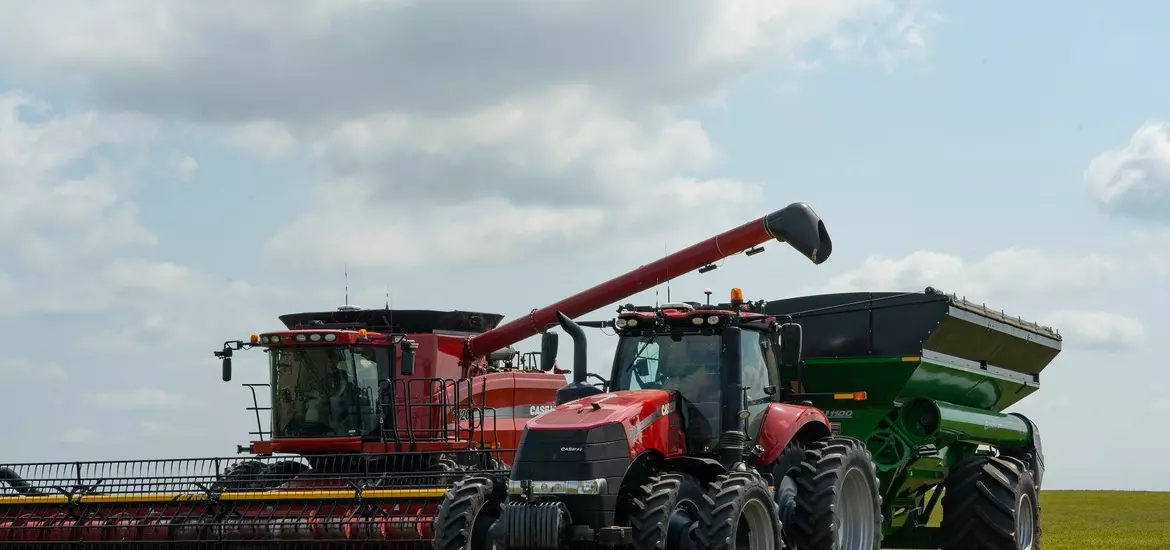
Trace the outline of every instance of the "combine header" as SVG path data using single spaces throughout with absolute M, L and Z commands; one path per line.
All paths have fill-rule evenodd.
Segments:
M 270 431 L 258 426 L 255 441 L 238 449 L 250 457 L 114 462 L 0 465 L 0 545 L 55 543 L 201 545 L 211 547 L 284 547 L 296 543 L 343 548 L 376 542 L 423 548 L 431 546 L 439 503 L 450 484 L 468 475 L 507 475 L 526 422 L 581 386 L 581 380 L 565 388 L 565 372 L 554 369 L 557 335 L 544 331 L 560 322 L 598 309 L 739 252 L 754 255 L 768 239 L 787 242 L 819 264 L 832 248 L 823 224 L 807 205 L 795 203 L 505 324 L 499 315 L 479 312 L 342 308 L 334 311 L 282 315 L 285 328 L 226 343 L 215 355 L 222 359 L 223 379 L 230 382 L 234 353 L 260 347 L 268 354 L 270 384 L 246 384 L 253 393 L 253 410 L 270 412 Z M 543 332 L 541 353 L 519 356 L 510 346 Z M 272 407 L 262 409 L 256 400 L 256 388 L 267 388 Z

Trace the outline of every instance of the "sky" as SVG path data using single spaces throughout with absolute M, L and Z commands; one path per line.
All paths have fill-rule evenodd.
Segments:
M 1157 344 L 1170 324 L 1170 73 L 1155 69 L 1170 46 L 1170 12 L 1159 2 L 952 2 L 872 0 L 675 0 L 661 5 L 610 0 L 277 0 L 240 3 L 200 0 L 35 1 L 12 2 L 0 24 L 0 377 L 4 382 L 0 462 L 175 457 L 231 456 L 256 427 L 246 383 L 265 381 L 263 353 L 237 353 L 234 381 L 223 383 L 213 352 L 225 341 L 280 327 L 278 314 L 332 309 L 347 302 L 358 306 L 492 311 L 511 319 L 790 203 L 805 201 L 822 216 L 835 243 L 832 258 L 818 266 L 775 243 L 763 255 L 729 257 L 713 272 L 681 276 L 670 284 L 674 301 L 741 287 L 751 300 L 848 290 L 911 291 L 931 286 L 1061 330 L 1065 349 L 1043 372 L 1040 391 L 1012 408 L 1039 423 L 1047 455 L 1046 488 L 1170 490 L 1170 462 L 1139 460 L 1141 468 L 1119 467 L 1118 457 L 1164 456 L 1170 445 L 1160 434 L 1170 419 L 1170 373 Z M 590 370 L 603 373 L 614 343 L 591 331 Z M 622 301 L 666 300 L 664 287 Z M 610 318 L 615 303 L 582 318 Z M 516 347 L 535 351 L 536 337 Z

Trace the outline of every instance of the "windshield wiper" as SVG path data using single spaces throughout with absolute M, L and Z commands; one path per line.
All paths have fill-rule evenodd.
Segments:
M 660 332 L 655 332 L 647 341 L 643 343 L 637 351 L 632 359 L 630 364 L 624 369 L 624 372 L 628 372 L 631 371 L 639 358 L 642 358 L 642 353 L 650 343 L 653 343 L 656 338 L 662 333 Z

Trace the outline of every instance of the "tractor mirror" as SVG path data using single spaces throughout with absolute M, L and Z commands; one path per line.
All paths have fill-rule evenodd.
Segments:
M 644 358 L 640 358 L 635 361 L 634 368 L 636 374 L 640 377 L 646 377 L 650 375 L 648 361 Z
M 231 381 L 232 375 L 232 363 L 231 359 L 232 355 L 232 349 L 227 345 L 225 345 L 222 351 L 215 354 L 222 358 L 222 379 L 225 383 Z
M 542 334 L 541 343 L 541 348 L 540 369 L 546 372 L 551 371 L 555 362 L 558 350 L 558 343 L 559 335 L 555 332 L 550 331 Z
M 414 373 L 415 359 L 415 352 L 413 343 L 409 341 L 404 341 L 402 347 L 402 363 L 400 369 L 401 374 L 405 376 L 410 376 Z
M 779 335 L 780 341 L 780 358 L 782 366 L 791 367 L 798 366 L 802 360 L 802 328 L 800 324 L 796 323 L 788 323 L 781 326 Z

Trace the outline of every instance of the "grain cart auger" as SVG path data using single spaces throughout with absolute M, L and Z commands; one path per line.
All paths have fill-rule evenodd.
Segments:
M 882 515 L 875 467 L 861 440 L 833 435 L 825 413 L 799 402 L 819 396 L 838 401 L 866 399 L 862 391 L 820 396 L 780 392 L 779 364 L 798 365 L 801 354 L 801 327 L 760 312 L 761 303 L 744 302 L 741 289 L 732 289 L 730 304 L 673 303 L 654 307 L 621 306 L 616 320 L 576 323 L 563 314 L 558 322 L 574 339 L 573 382 L 558 392 L 556 408 L 527 422 L 510 475 L 478 475 L 457 482 L 447 494 L 436 523 L 436 550 L 466 549 L 501 548 L 512 550 L 633 547 L 637 550 L 780 549 L 788 538 L 811 550 L 875 550 L 880 547 Z M 615 327 L 618 340 L 610 377 L 600 388 L 587 382 L 586 342 L 582 327 Z M 818 265 L 830 255 L 830 240 L 819 219 L 809 213 L 781 219 L 786 226 L 772 232 L 801 236 L 786 241 Z M 797 507 L 797 489 L 812 506 Z
M 342 308 L 332 311 L 282 315 L 285 329 L 258 333 L 243 341 L 228 341 L 215 355 L 222 359 L 224 381 L 231 380 L 233 354 L 256 347 L 267 353 L 270 384 L 249 384 L 257 417 L 256 441 L 238 451 L 248 457 L 42 464 L 0 464 L 0 543 L 113 542 L 216 546 L 326 545 L 339 548 L 381 541 L 421 548 L 430 546 L 437 507 L 449 485 L 469 472 L 506 474 L 525 422 L 553 404 L 567 372 L 554 369 L 556 333 L 544 334 L 539 368 L 525 368 L 510 347 L 557 324 L 557 311 L 574 318 L 745 250 L 751 255 L 769 238 L 813 244 L 801 251 L 813 258 L 829 254 L 829 244 L 814 214 L 804 204 L 794 204 L 504 324 L 499 315 L 481 312 Z M 271 407 L 260 407 L 255 400 L 257 388 L 270 395 Z M 259 411 L 268 410 L 271 429 L 264 431 Z
M 794 383 L 785 391 L 838 392 L 861 386 L 869 397 L 863 402 L 837 402 L 815 397 L 812 402 L 823 407 L 837 432 L 864 440 L 875 458 L 882 487 L 885 543 L 889 548 L 963 550 L 1039 550 L 1040 522 L 1038 499 L 1044 472 L 1044 458 L 1038 427 L 1022 414 L 1002 412 L 1038 390 L 1040 374 L 1061 351 L 1062 337 L 1054 330 L 927 287 L 924 292 L 861 292 L 798 297 L 768 302 L 764 313 L 801 322 L 804 329 L 804 363 L 784 368 L 783 376 Z M 942 524 L 938 527 L 928 526 L 928 521 L 941 501 Z

